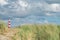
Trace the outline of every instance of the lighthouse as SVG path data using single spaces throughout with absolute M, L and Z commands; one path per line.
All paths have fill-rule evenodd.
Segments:
M 9 17 L 8 22 L 8 28 L 12 27 L 11 26 L 11 22 Z

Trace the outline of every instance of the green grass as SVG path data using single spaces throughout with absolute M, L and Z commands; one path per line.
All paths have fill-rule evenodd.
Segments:
M 0 21 L 0 34 L 4 34 L 3 33 L 8 30 L 6 24 L 2 21 Z
M 33 25 L 23 25 L 19 27 L 18 26 L 19 32 L 17 34 L 20 39 L 21 40 L 59 40 L 59 36 L 60 26 L 57 25 L 47 24 L 38 25 L 40 24 L 35 24 Z M 17 39 L 17 38 L 16 37 L 16 39 Z
M 17 34 L 13 34 L 15 35 L 10 38 L 13 40 L 60 40 L 59 37 L 60 39 L 60 25 L 48 24 L 29 24 L 25 25 L 22 25 L 11 29 L 15 30 L 15 28 L 18 32 L 15 33 Z M 0 23 L 0 36 L 2 32 L 3 33 L 6 31 L 4 30 L 8 30 L 5 24 L 4 23 Z

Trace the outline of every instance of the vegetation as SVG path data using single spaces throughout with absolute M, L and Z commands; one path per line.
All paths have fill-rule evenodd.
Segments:
M 7 31 L 7 27 L 6 24 L 2 21 L 0 21 L 0 34 L 2 34 Z
M 54 25 L 54 24 L 28 24 L 28 25 L 22 25 L 14 28 L 10 28 L 10 30 L 7 29 L 7 27 L 5 26 L 5 24 L 0 22 L 1 24 L 0 24 L 0 35 L 2 35 L 1 33 L 4 33 L 6 29 L 9 31 L 8 33 L 10 32 L 10 35 L 12 33 L 13 36 L 10 36 L 8 35 L 8 37 L 7 38 L 10 37 L 11 38 L 11 40 L 59 40 L 59 37 L 60 37 L 60 25 Z M 4 36 L 6 36 L 5 34 Z M 11 31 L 11 32 L 10 32 Z
M 59 36 L 60 34 L 59 34 L 59 31 L 60 31 L 60 26 L 59 25 L 52 25 L 52 24 L 42 24 L 41 26 L 40 24 L 34 24 L 34 25 L 23 25 L 19 27 L 17 29 L 19 29 L 18 33 L 14 36 L 16 39 L 17 40 L 17 38 L 18 38 L 18 40 L 59 40 Z M 17 37 L 18 36 L 18 37 Z

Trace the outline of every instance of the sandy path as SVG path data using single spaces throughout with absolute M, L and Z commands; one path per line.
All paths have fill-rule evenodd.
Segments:
M 7 30 L 9 31 L 3 34 L 5 35 L 0 35 L 0 40 L 12 40 L 12 37 L 18 32 L 15 30 Z

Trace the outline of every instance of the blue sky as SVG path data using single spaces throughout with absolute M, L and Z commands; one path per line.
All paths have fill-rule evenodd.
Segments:
M 6 22 L 7 24 L 9 17 L 11 20 L 11 24 L 12 26 L 17 25 L 23 24 L 27 24 L 40 23 L 53 23 L 60 24 L 60 0 L 0 0 L 0 20 L 2 20 Z

